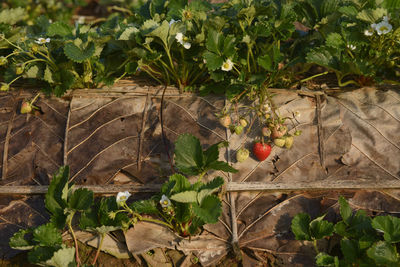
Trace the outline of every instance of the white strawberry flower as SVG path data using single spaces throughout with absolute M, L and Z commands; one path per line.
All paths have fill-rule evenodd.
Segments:
M 167 207 L 171 206 L 171 202 L 170 200 L 166 195 L 162 195 L 160 202 L 161 206 L 164 208 L 169 208 Z
M 348 44 L 347 47 L 348 48 L 353 51 L 356 49 L 356 46 L 351 44 Z
M 191 47 L 191 43 L 188 42 L 189 38 L 187 38 L 187 37 L 183 35 L 184 34 L 180 32 L 176 34 L 175 38 L 180 44 L 184 46 L 185 49 L 190 49 Z
M 132 195 L 127 191 L 123 192 L 120 192 L 117 194 L 116 201 L 118 205 L 119 205 L 127 201 L 127 199 Z
M 51 39 L 49 38 L 40 38 L 42 37 L 38 38 L 39 39 L 35 40 L 35 43 L 40 44 L 44 44 L 49 43 Z
M 372 36 L 374 32 L 374 28 L 368 28 L 370 29 L 366 29 L 364 32 L 364 35 L 367 36 Z
M 392 25 L 386 21 L 384 19 L 383 21 L 377 24 L 376 24 L 375 28 L 377 32 L 378 35 L 386 34 L 390 32 L 392 29 Z
M 383 19 L 383 21 L 388 22 L 389 20 L 388 16 L 384 16 Z
M 180 20 L 177 20 L 171 19 L 169 23 L 169 27 L 170 26 L 175 23 L 178 22 L 180 22 Z
M 221 69 L 224 71 L 228 71 L 232 70 L 233 66 L 233 62 L 229 59 L 228 59 L 222 64 Z

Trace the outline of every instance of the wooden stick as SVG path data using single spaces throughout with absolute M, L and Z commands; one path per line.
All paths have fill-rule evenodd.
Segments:
M 309 191 L 338 190 L 360 190 L 358 189 L 373 190 L 400 189 L 400 180 L 398 181 L 393 180 L 384 182 L 362 182 L 355 180 L 336 180 L 332 181 L 302 182 L 290 183 L 278 183 L 268 182 L 264 183 L 258 182 L 246 182 L 242 183 L 238 182 L 228 182 L 226 188 L 226 192 L 238 192 L 247 191 L 260 192 L 265 191 L 276 192 Z M 127 185 L 75 185 L 75 189 L 82 188 L 86 188 L 92 191 L 96 194 L 116 194 L 122 191 L 128 191 L 132 193 L 145 193 L 158 192 L 161 188 L 162 184 L 134 185 Z M 47 193 L 48 186 L 0 186 L 0 195 L 38 195 Z

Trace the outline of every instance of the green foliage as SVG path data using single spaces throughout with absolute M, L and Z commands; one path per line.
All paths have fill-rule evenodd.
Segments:
M 399 266 L 400 262 L 400 258 L 397 252 L 397 245 L 400 241 L 398 236 L 400 219 L 392 216 L 377 216 L 374 218 L 367 216 L 365 211 L 359 209 L 355 214 L 344 197 L 339 197 L 340 211 L 342 219 L 334 225 L 322 219 L 325 217 L 321 216 L 311 221 L 310 216 L 305 213 L 300 213 L 295 216 L 292 221 L 292 230 L 297 240 L 302 240 L 313 241 L 314 247 L 317 253 L 316 261 L 317 266 Z M 334 242 L 327 251 L 320 252 L 316 242 L 321 239 L 332 236 L 333 233 L 337 236 L 330 240 Z M 331 249 L 338 246 L 340 247 L 340 251 Z
M 219 170 L 229 172 L 237 172 L 237 170 L 230 166 L 228 163 L 218 160 L 219 154 L 219 148 L 226 144 L 222 143 L 215 144 L 208 148 L 207 150 L 203 151 L 199 139 L 192 135 L 188 134 L 180 135 L 175 143 L 175 163 L 177 168 L 182 172 L 189 175 L 199 175 L 203 176 L 207 171 L 212 170 Z

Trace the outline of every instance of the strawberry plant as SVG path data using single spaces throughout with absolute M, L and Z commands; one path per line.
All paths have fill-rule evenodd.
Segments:
M 400 240 L 399 232 L 400 226 L 400 219 L 391 215 L 371 217 L 363 210 L 353 211 L 344 197 L 339 198 L 341 220 L 335 224 L 326 220 L 321 216 L 313 220 L 305 213 L 300 213 L 293 218 L 291 228 L 297 240 L 304 240 L 312 242 L 317 255 L 315 259 L 318 266 L 399 266 L 400 262 L 400 257 L 397 251 Z M 328 251 L 320 251 L 317 241 L 328 237 L 333 244 L 330 244 Z
M 163 184 L 160 192 L 149 199 L 133 202 L 127 205 L 127 201 L 131 194 L 127 192 L 121 192 L 115 197 L 105 197 L 95 201 L 93 192 L 82 188 L 74 190 L 74 185 L 68 182 L 69 176 L 69 166 L 61 167 L 52 179 L 45 197 L 45 205 L 50 214 L 50 222 L 35 228 L 27 229 L 22 229 L 12 236 L 9 243 L 12 248 L 22 250 L 29 250 L 28 255 L 29 262 L 45 266 L 79 266 L 83 263 L 79 257 L 78 242 L 75 233 L 76 228 L 93 233 L 99 237 L 100 242 L 95 256 L 91 264 L 95 265 L 105 237 L 110 232 L 121 229 L 126 230 L 140 221 L 146 221 L 163 225 L 183 236 L 190 236 L 199 233 L 202 226 L 209 223 L 216 223 L 222 212 L 222 204 L 218 194 L 225 180 L 219 176 L 205 183 L 201 180 L 209 170 L 220 170 L 230 172 L 238 172 L 228 164 L 218 160 L 219 154 L 219 148 L 224 146 L 224 143 L 215 144 L 203 151 L 198 139 L 188 134 L 182 134 L 176 142 L 175 156 L 176 166 L 181 172 L 192 175 L 199 175 L 199 179 L 193 185 L 184 175 L 176 173 L 170 176 L 168 181 Z M 72 248 L 63 243 L 62 234 L 65 229 L 69 232 L 74 243 Z

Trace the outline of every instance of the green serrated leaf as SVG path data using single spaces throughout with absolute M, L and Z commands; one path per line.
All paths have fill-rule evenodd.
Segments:
M 324 215 L 315 219 L 310 222 L 310 230 L 311 236 L 315 239 L 321 239 L 325 237 L 330 236 L 333 234 L 334 224 L 322 219 L 326 216 Z
M 47 35 L 51 37 L 54 36 L 58 35 L 59 36 L 64 37 L 72 34 L 72 27 L 63 22 L 58 21 L 51 24 L 50 25 L 47 29 Z
M 237 173 L 238 171 L 238 170 L 229 165 L 227 162 L 219 161 L 213 161 L 215 162 L 211 162 L 207 167 L 206 165 L 207 169 L 218 170 L 220 170 L 226 172 Z
M 27 14 L 24 8 L 20 7 L 16 7 L 18 8 L 4 9 L 0 12 L 0 23 L 8 24 L 13 25 L 22 20 L 25 19 L 25 18 Z
M 188 179 L 184 176 L 180 174 L 174 174 L 169 177 L 169 182 L 173 182 L 173 186 L 170 191 L 172 193 L 178 193 L 184 191 L 190 190 L 191 186 L 191 185 Z
M 42 225 L 38 227 L 33 230 L 33 240 L 37 242 L 42 246 L 50 246 L 61 245 L 62 243 L 62 237 L 61 233 L 54 225 L 49 223 L 49 224 Z
M 28 78 L 33 78 L 33 79 L 37 78 L 41 78 L 39 76 L 40 72 L 39 71 L 39 67 L 35 65 L 33 66 L 32 66 L 25 72 L 25 76 Z
M 214 179 L 206 184 L 201 186 L 198 191 L 197 200 L 200 205 L 206 196 L 210 195 L 218 191 L 220 187 L 224 184 L 224 181 L 222 177 L 217 177 Z
M 64 54 L 71 60 L 78 63 L 81 63 L 86 60 L 93 56 L 95 52 L 95 46 L 93 42 L 90 42 L 87 46 L 86 48 L 82 49 L 75 44 L 73 43 L 67 43 L 64 47 Z
M 224 46 L 223 51 L 224 56 L 228 58 L 232 58 L 235 53 L 236 53 L 235 46 L 236 39 L 233 35 L 229 35 L 225 38 L 224 42 Z
M 53 177 L 48 188 L 48 191 L 45 196 L 45 205 L 47 209 L 51 212 L 54 217 L 55 218 L 51 220 L 57 225 L 55 226 L 63 227 L 65 222 L 64 208 L 67 206 L 65 201 L 62 198 L 62 193 L 65 188 L 68 188 L 69 170 L 69 166 L 62 166 L 58 171 Z
M 52 72 L 50 69 L 50 68 L 47 64 L 44 72 L 44 76 L 43 79 L 47 82 L 51 84 L 54 83 Z
M 185 192 L 181 192 L 173 195 L 169 198 L 172 200 L 183 203 L 190 203 L 197 202 L 197 192 L 195 191 L 183 191 Z
M 84 230 L 88 229 L 92 229 L 96 228 L 99 224 L 97 212 L 97 210 L 93 208 L 82 213 L 80 219 L 79 223 L 79 227 Z
M 310 229 L 310 225 L 311 219 L 309 215 L 305 213 L 298 213 L 293 219 L 291 225 L 291 229 L 292 231 L 295 235 L 296 240 L 306 240 L 311 241 Z
M 56 251 L 60 248 L 59 246 L 55 247 L 47 247 L 37 246 L 32 249 L 32 250 L 28 252 L 28 260 L 30 263 L 37 264 L 46 262 L 47 260 L 51 259 L 55 251 Z M 41 264 L 42 266 L 44 265 L 42 264 Z
M 182 172 L 189 175 L 195 175 L 199 174 L 203 167 L 203 151 L 199 139 L 194 136 L 190 134 L 181 134 L 175 143 L 175 149 L 174 153 L 175 155 L 175 164 L 178 169 Z
M 373 219 L 372 220 L 372 227 L 377 230 L 382 231 L 383 231 L 385 241 L 389 242 L 390 243 L 396 243 L 400 242 L 400 218 L 399 218 L 392 216 L 378 216 Z
M 220 144 L 223 142 L 219 142 L 217 143 L 212 145 L 205 151 L 204 152 L 205 164 L 206 166 L 210 163 L 214 161 L 217 161 L 219 157 L 219 152 Z
M 342 36 L 338 33 L 331 33 L 327 36 L 326 41 L 326 45 L 333 48 L 338 49 L 344 48 L 345 43 L 344 42 Z
M 31 242 L 25 239 L 25 235 L 32 232 L 30 229 L 20 229 L 18 232 L 14 233 L 14 234 L 10 239 L 9 244 L 11 248 L 21 250 L 29 250 L 33 248 L 34 246 Z
M 347 223 L 347 224 L 351 222 L 350 221 L 352 214 L 352 210 L 347 201 L 343 196 L 340 196 L 338 201 L 340 205 L 340 213 L 343 220 L 343 221 Z
M 262 56 L 261 56 L 257 58 L 257 63 L 263 68 L 268 71 L 273 71 L 273 60 L 269 54 L 267 54 Z
M 386 266 L 398 266 L 397 264 L 399 260 L 398 254 L 397 254 L 395 246 L 389 243 L 382 241 L 378 241 L 380 242 L 375 243 L 372 247 L 367 250 L 367 254 L 370 258 L 374 260 L 376 264 Z
M 160 26 L 159 26 L 149 33 L 148 32 L 148 36 L 157 37 L 163 42 L 166 47 L 168 47 L 170 46 L 170 42 L 168 41 L 169 31 L 170 26 L 169 25 L 168 21 L 164 20 Z
M 85 188 L 80 188 L 76 190 L 75 190 L 71 196 L 68 201 L 68 205 L 70 209 L 80 211 L 88 210 L 93 203 L 94 197 L 93 191 L 91 191 Z
M 220 68 L 221 68 L 222 65 L 224 61 L 224 58 L 214 53 L 206 51 L 203 56 L 206 61 L 206 65 L 209 70 L 214 71 Z
M 221 201 L 217 196 L 211 195 L 209 195 L 205 197 L 200 205 L 197 204 L 193 204 L 193 211 L 196 216 L 200 219 L 206 223 L 217 223 L 220 216 L 222 212 L 221 205 L 222 207 Z
M 356 260 L 360 255 L 359 250 L 358 243 L 356 240 L 352 240 L 345 238 L 343 238 L 340 242 L 340 246 L 343 256 L 344 254 L 345 259 L 349 261 L 350 262 L 355 262 Z
M 317 266 L 321 266 L 334 267 L 339 266 L 338 261 L 337 257 L 334 257 L 323 252 L 320 252 L 316 257 L 316 262 Z M 337 261 L 337 265 L 336 263 Z
M 378 8 L 376 9 L 364 9 L 360 12 L 358 13 L 357 18 L 366 22 L 370 23 L 374 23 L 376 22 L 385 15 L 387 14 L 387 10 L 383 8 Z
M 208 37 L 206 43 L 206 48 L 210 51 L 219 56 L 222 56 L 222 52 L 224 43 L 223 35 L 215 30 L 210 30 L 208 33 Z
M 146 200 L 137 201 L 133 202 L 130 206 L 130 208 L 141 214 L 158 214 L 159 212 L 157 208 L 157 204 L 154 200 L 150 199 Z
M 56 251 L 50 259 L 46 261 L 46 264 L 51 266 L 60 267 L 71 267 L 75 266 L 75 249 L 76 248 L 73 247 L 69 248 L 62 248 Z
M 135 27 L 132 26 L 127 28 L 123 31 L 118 39 L 119 40 L 131 40 L 131 36 L 139 32 L 139 30 Z

